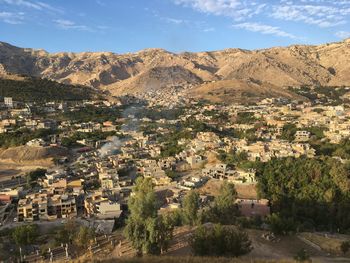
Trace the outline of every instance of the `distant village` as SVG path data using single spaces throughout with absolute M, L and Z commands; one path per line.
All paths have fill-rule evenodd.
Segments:
M 25 129 L 28 133 L 40 130 L 53 131 L 41 137 L 32 138 L 24 142 L 25 147 L 40 148 L 65 147 L 69 149 L 68 154 L 54 158 L 52 166 L 44 169 L 34 182 L 28 184 L 28 178 L 24 175 L 0 180 L 0 227 L 21 225 L 31 221 L 39 225 L 51 221 L 61 222 L 73 218 L 78 218 L 97 228 L 100 234 L 110 234 L 116 221 L 123 217 L 127 211 L 127 203 L 137 177 L 151 177 L 161 206 L 159 214 L 181 207 L 183 198 L 188 191 L 195 189 L 200 192 L 201 202 L 204 207 L 213 194 L 208 186 L 225 181 L 233 183 L 238 191 L 237 206 L 244 217 L 266 216 L 270 213 L 269 200 L 261 199 L 255 191 L 251 191 L 257 183 L 256 171 L 251 168 L 233 164 L 222 156 L 239 156 L 246 162 L 265 162 L 277 158 L 306 156 L 312 158 L 317 155 L 317 151 L 310 142 L 317 140 L 337 144 L 350 136 L 350 109 L 344 104 L 335 105 L 306 101 L 294 101 L 282 98 L 267 98 L 253 104 L 216 104 L 184 98 L 177 89 L 172 93 L 156 97 L 151 94 L 146 94 L 141 98 L 127 96 L 110 101 L 38 102 L 18 102 L 9 96 L 0 100 L 0 135 L 13 134 L 17 131 Z M 84 121 L 61 117 L 81 112 L 86 106 L 105 110 L 109 118 L 98 120 Z M 170 113 L 152 118 L 152 112 L 161 112 L 165 107 Z M 108 115 L 111 108 L 121 115 Z M 171 111 L 177 112 L 172 117 Z M 143 113 L 149 112 L 149 116 Z

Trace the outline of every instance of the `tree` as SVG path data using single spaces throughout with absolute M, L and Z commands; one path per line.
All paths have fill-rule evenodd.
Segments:
M 235 202 L 237 197 L 237 193 L 235 189 L 234 184 L 228 183 L 225 181 L 220 188 L 220 193 L 215 199 L 212 206 L 206 210 L 202 214 L 202 221 L 207 222 L 226 224 L 233 224 L 237 215 L 239 214 L 238 208 Z
M 288 124 L 290 123 L 286 124 L 283 127 L 281 138 L 285 140 L 292 141 L 296 138 L 294 137 L 297 130 L 297 128 L 295 124 Z
M 343 241 L 340 246 L 340 248 L 342 252 L 344 255 L 349 251 L 350 247 L 350 242 L 348 241 Z
M 184 223 L 192 226 L 198 223 L 198 213 L 200 206 L 199 198 L 199 194 L 195 191 L 191 190 L 193 191 L 188 192 L 183 201 L 182 207 L 183 205 L 182 211 L 183 215 Z
M 286 234 L 286 233 L 295 231 L 295 225 L 292 218 L 285 218 L 281 217 L 281 215 L 277 213 L 272 213 L 268 218 L 268 222 L 270 226 L 271 231 L 276 234 Z
M 294 258 L 296 261 L 301 262 L 311 262 L 310 256 L 306 250 L 305 249 L 301 249 L 301 251 L 300 249 Z
M 224 227 L 220 225 L 216 225 L 212 226 L 211 225 L 205 226 L 202 225 L 196 229 L 194 233 L 189 242 L 193 253 L 197 256 L 226 256 L 235 257 L 243 255 L 248 253 L 252 250 L 251 241 L 246 233 L 234 227 L 230 226 Z
M 94 238 L 95 237 L 95 233 L 93 229 L 84 226 L 80 226 L 79 230 L 78 231 L 75 236 L 75 244 L 79 247 L 86 248 L 91 242 Z
M 151 179 L 139 177 L 137 178 L 133 193 L 128 202 L 130 213 L 125 230 L 125 234 L 127 238 L 132 244 L 139 254 L 145 253 L 148 254 L 159 254 L 166 250 L 169 242 L 172 236 L 173 228 L 171 221 L 166 218 L 161 216 L 157 216 L 158 205 L 155 196 Z
M 16 244 L 21 246 L 22 245 L 29 245 L 34 243 L 39 234 L 38 227 L 37 225 L 23 225 L 15 228 L 12 234 L 12 236 Z
M 55 238 L 56 244 L 72 243 L 77 231 L 77 225 L 75 221 L 73 220 L 68 220 L 56 233 Z
M 348 165 L 330 157 L 323 156 L 318 158 L 289 158 L 273 159 L 263 164 L 257 170 L 258 186 L 258 191 L 261 197 L 269 199 L 271 204 L 271 209 L 276 215 L 271 218 L 272 222 L 272 226 L 282 227 L 284 232 L 293 229 L 303 228 L 307 230 L 327 230 L 332 231 L 339 228 L 339 231 L 344 232 L 350 229 L 350 222 L 348 219 L 350 215 L 350 199 L 349 188 L 350 182 Z
M 162 253 L 168 249 L 169 243 L 172 238 L 173 234 L 173 227 L 170 221 L 167 221 L 165 217 L 161 216 L 159 216 L 155 218 L 151 218 L 147 219 L 146 223 L 146 227 L 148 239 L 148 241 L 146 244 L 146 249 L 147 253 L 151 254 L 155 254 L 157 255 Z

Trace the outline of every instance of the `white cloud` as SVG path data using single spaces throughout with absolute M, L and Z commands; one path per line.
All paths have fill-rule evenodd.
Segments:
M 94 31 L 91 28 L 85 25 L 79 25 L 72 21 L 64 19 L 57 19 L 59 20 L 54 20 L 55 23 L 58 28 L 66 30 L 72 30 L 89 31 Z
M 316 25 L 323 28 L 328 27 L 332 27 L 348 23 L 347 22 L 348 17 L 350 14 L 350 6 L 346 6 L 350 4 L 350 1 L 335 1 L 331 2 L 327 0 L 302 0 L 298 3 L 290 1 L 281 1 L 281 4 L 272 7 L 272 12 L 271 16 L 274 18 L 288 21 L 303 22 L 307 24 Z
M 9 5 L 12 5 L 24 8 L 28 8 L 38 10 L 44 10 L 57 12 L 61 12 L 63 11 L 50 5 L 46 3 L 38 1 L 19 0 L 0 0 L 0 1 Z
M 208 27 L 210 28 L 206 28 L 201 31 L 205 32 L 211 32 L 215 31 L 215 28 L 213 27 Z
M 21 24 L 23 23 L 23 19 L 24 13 L 19 12 L 21 13 L 4 12 L 0 12 L 0 20 L 6 23 L 15 25 L 17 24 Z
M 253 32 L 258 32 L 262 34 L 266 34 L 289 38 L 294 39 L 299 39 L 295 35 L 288 33 L 282 30 L 278 27 L 268 25 L 257 23 L 252 23 L 246 22 L 248 23 L 242 23 L 233 25 L 234 28 L 244 29 Z
M 193 8 L 195 10 L 208 14 L 231 17 L 237 21 L 252 17 L 254 15 L 258 14 L 265 8 L 266 4 L 259 4 L 253 1 L 243 0 L 173 0 L 176 4 Z
M 177 19 L 169 17 L 162 17 L 162 19 L 169 23 L 175 24 L 178 25 L 186 23 L 188 23 L 188 21 L 186 20 L 181 19 Z
M 350 32 L 348 31 L 339 31 L 335 33 L 336 36 L 342 39 L 345 39 L 350 38 Z
M 40 5 L 33 2 L 32 2 L 25 0 L 3 0 L 0 2 L 4 2 L 10 5 L 14 5 L 23 7 L 36 9 L 38 10 L 42 10 L 43 7 Z

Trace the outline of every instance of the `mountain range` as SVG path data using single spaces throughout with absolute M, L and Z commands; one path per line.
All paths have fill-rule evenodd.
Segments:
M 257 93 L 264 96 L 291 96 L 284 87 L 291 86 L 310 85 L 333 86 L 350 85 L 350 38 L 341 42 L 332 43 L 315 46 L 307 45 L 297 45 L 257 50 L 229 49 L 217 51 L 192 53 L 188 52 L 180 53 L 172 53 L 162 49 L 147 49 L 134 53 L 118 54 L 110 52 L 94 52 L 72 53 L 68 52 L 56 53 L 49 53 L 43 50 L 16 47 L 0 41 L 0 75 L 15 74 L 26 75 L 54 80 L 66 84 L 80 84 L 106 90 L 112 95 L 132 94 L 158 90 L 169 87 L 182 86 L 188 87 L 188 93 L 194 96 L 208 96 L 208 94 L 216 94 L 220 97 L 229 94 L 233 96 L 242 96 Z

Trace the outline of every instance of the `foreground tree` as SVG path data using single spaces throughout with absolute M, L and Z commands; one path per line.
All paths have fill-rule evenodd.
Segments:
M 29 245 L 34 243 L 39 234 L 38 226 L 36 225 L 23 225 L 15 228 L 12 234 L 12 237 L 17 245 L 21 246 L 22 245 Z
M 225 181 L 220 189 L 220 193 L 215 199 L 212 206 L 208 209 L 202 213 L 202 221 L 207 222 L 218 223 L 226 225 L 235 223 L 235 219 L 239 213 L 237 205 L 235 203 L 237 197 L 237 193 L 233 184 Z
M 252 249 L 251 242 L 248 237 L 247 233 L 244 232 L 234 227 L 224 227 L 218 224 L 213 226 L 201 226 L 196 229 L 193 235 L 190 240 L 190 245 L 195 256 L 216 256 L 237 257 L 249 253 Z
M 342 252 L 344 255 L 349 251 L 350 247 L 350 242 L 348 241 L 343 241 L 340 246 L 340 248 Z
M 198 223 L 198 214 L 200 206 L 199 198 L 199 194 L 198 193 L 194 191 L 189 191 L 191 192 L 188 192 L 184 199 L 182 204 L 183 208 L 182 210 L 184 223 L 192 226 Z
M 160 254 L 168 248 L 169 241 L 172 238 L 173 228 L 171 221 L 161 216 L 157 216 L 158 207 L 152 183 L 150 178 L 145 178 L 139 177 L 136 182 L 133 194 L 130 198 L 128 204 L 130 213 L 125 230 L 125 234 L 127 238 L 132 244 L 132 245 L 137 251 L 139 255 L 145 254 Z
M 79 230 L 78 231 L 75 235 L 75 237 L 74 241 L 77 246 L 83 248 L 87 248 L 95 237 L 95 233 L 93 229 L 84 226 L 80 226 Z

